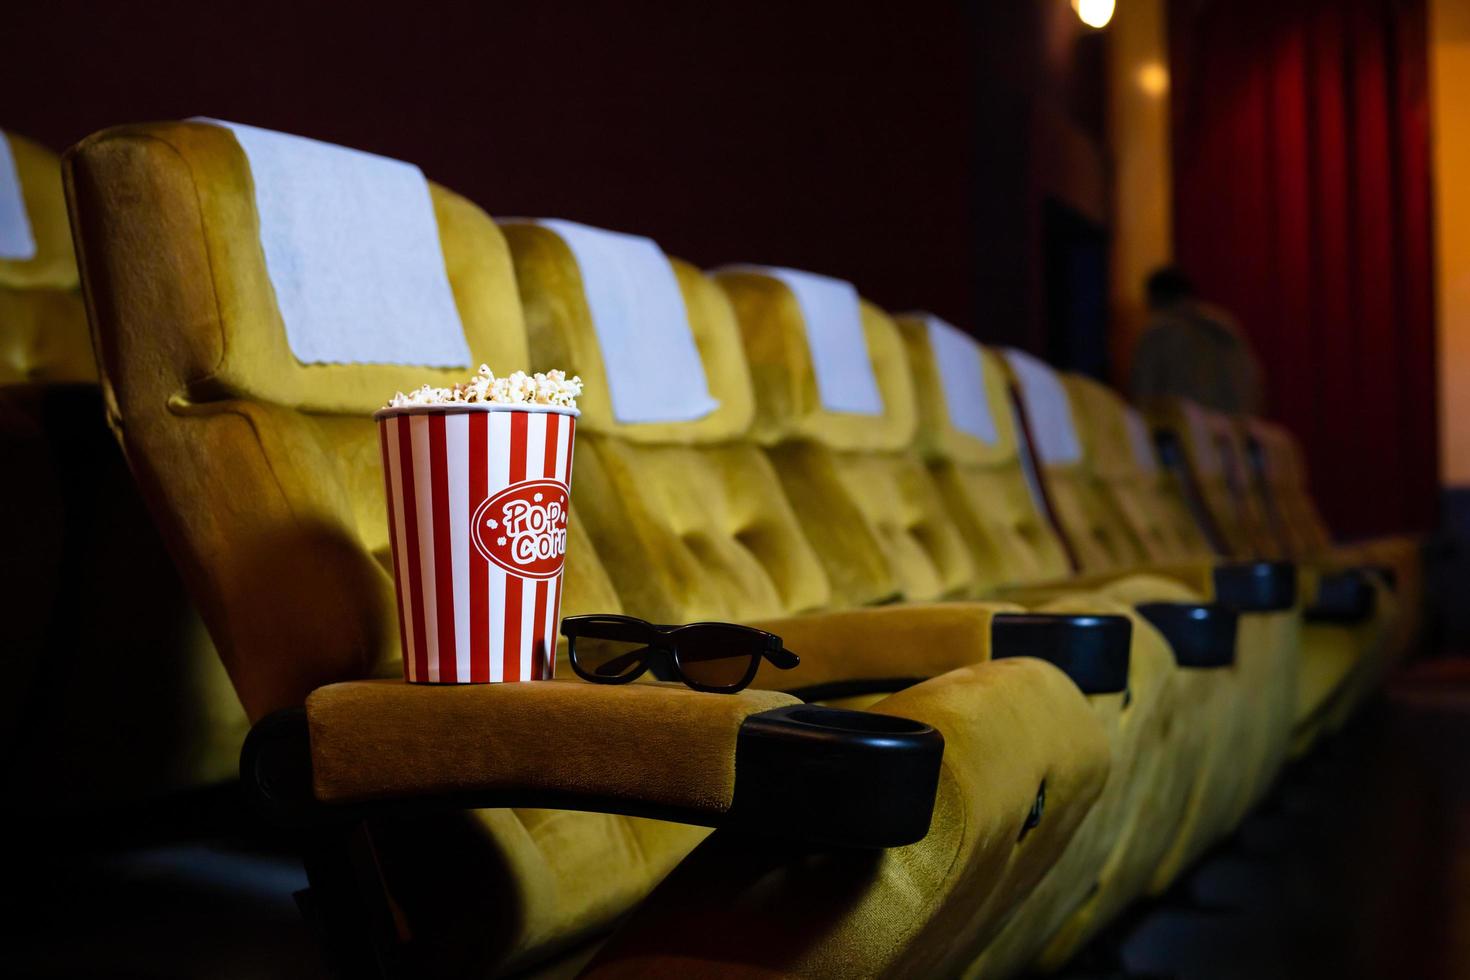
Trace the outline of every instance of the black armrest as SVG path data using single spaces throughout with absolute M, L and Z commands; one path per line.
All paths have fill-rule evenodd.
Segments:
M 735 792 L 729 811 L 722 825 L 761 834 L 850 847 L 895 847 L 917 842 L 927 835 L 937 790 L 944 741 L 939 731 L 921 722 L 876 713 L 797 704 L 749 716 L 742 725 L 737 740 Z
M 1297 569 L 1293 563 L 1277 561 L 1252 561 L 1221 564 L 1214 569 L 1214 601 L 1238 612 L 1267 612 L 1288 610 L 1294 606 L 1297 598 Z
M 1235 660 L 1238 615 L 1235 609 L 1216 603 L 1205 604 L 1160 602 L 1140 604 L 1136 608 L 1137 612 L 1162 633 L 1172 647 L 1178 666 L 1191 668 L 1214 668 L 1231 666 Z
M 1126 617 L 1113 615 L 1079 615 L 1032 613 L 1005 613 L 996 615 L 992 622 L 992 659 L 1022 656 L 1045 660 L 1060 668 L 1086 695 L 1117 693 L 1127 689 L 1133 623 Z
M 1355 624 L 1367 621 L 1375 613 L 1377 596 L 1368 573 L 1361 569 L 1350 569 L 1319 576 L 1316 596 L 1303 614 L 1308 622 Z
M 928 833 L 945 741 L 932 726 L 903 718 L 810 705 L 794 704 L 748 715 L 739 723 L 734 746 L 734 788 L 727 800 L 714 796 L 697 804 L 674 806 L 629 795 L 587 793 L 573 781 L 560 782 L 551 759 L 545 778 L 531 782 L 328 803 L 320 800 L 315 790 L 311 734 L 306 708 L 288 709 L 263 718 L 251 729 L 241 753 L 241 778 L 256 810 L 271 824 L 293 831 L 340 826 L 370 818 L 475 808 L 530 807 L 617 813 L 707 826 L 732 827 L 761 835 L 858 848 L 895 847 L 919 841 Z M 371 758 L 371 744 L 361 746 L 363 758 Z

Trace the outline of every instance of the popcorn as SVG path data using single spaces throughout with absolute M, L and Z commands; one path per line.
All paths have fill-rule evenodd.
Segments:
M 469 382 L 456 384 L 447 388 L 435 388 L 426 384 L 408 393 L 398 392 L 385 407 L 394 408 L 410 406 L 483 403 L 543 405 L 576 408 L 576 398 L 582 393 L 583 383 L 579 377 L 567 378 L 563 371 L 556 370 L 530 375 L 520 370 L 507 377 L 497 378 L 487 365 L 482 364 L 477 373 Z

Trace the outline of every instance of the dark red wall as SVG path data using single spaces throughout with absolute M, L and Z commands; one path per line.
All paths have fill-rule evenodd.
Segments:
M 1426 26 L 1424 0 L 1176 0 L 1170 7 L 1177 254 L 1207 296 L 1234 311 L 1265 361 L 1270 413 L 1287 423 L 1304 441 L 1318 498 L 1334 528 L 1349 535 L 1434 526 L 1438 492 Z
M 1078 163 L 1038 160 L 1058 150 L 1033 140 L 1036 116 L 1090 110 L 1067 93 L 1101 91 L 1100 61 L 1071 56 L 1076 20 L 1065 1 L 918 0 L 884 5 L 801 0 L 462 3 L 156 2 L 10 0 L 0 24 L 0 124 L 61 149 L 92 131 L 122 122 L 207 115 L 308 135 L 414 161 L 432 178 L 471 197 L 493 214 L 566 217 L 653 236 L 673 253 L 705 266 L 737 260 L 784 264 L 849 278 L 873 299 L 892 309 L 928 308 L 990 340 L 1045 350 L 1040 237 L 1041 193 L 1035 173 L 1070 173 Z
M 495 215 L 562 216 L 653 236 L 672 252 L 706 266 L 735 260 L 786 264 L 849 277 L 881 304 L 901 308 L 923 305 L 963 323 L 974 319 L 976 243 L 972 222 L 974 90 L 980 41 L 974 17 L 953 1 L 874 5 L 787 3 L 465 3 L 457 5 L 179 2 L 75 3 L 8 3 L 0 35 L 0 125 L 61 148 L 99 128 L 122 122 L 209 115 L 318 137 L 417 162 L 430 177 L 471 197 Z

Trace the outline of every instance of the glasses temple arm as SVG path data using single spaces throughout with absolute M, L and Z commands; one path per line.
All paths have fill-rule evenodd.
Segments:
M 799 666 L 800 660 L 798 654 L 781 647 L 763 651 L 763 656 L 779 669 L 791 669 Z

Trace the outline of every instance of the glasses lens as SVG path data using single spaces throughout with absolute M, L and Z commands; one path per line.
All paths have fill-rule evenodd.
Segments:
M 753 658 L 759 656 L 760 636 L 747 630 L 714 624 L 695 624 L 679 630 L 673 635 L 677 648 L 679 665 L 686 679 L 693 683 L 712 688 L 733 688 L 742 683 L 750 670 Z
M 573 649 L 578 667 L 582 673 L 597 678 L 613 680 L 630 675 L 643 666 L 647 653 L 647 644 L 631 641 L 580 637 L 575 639 Z

